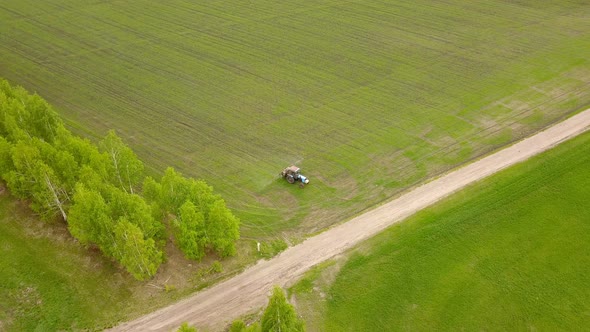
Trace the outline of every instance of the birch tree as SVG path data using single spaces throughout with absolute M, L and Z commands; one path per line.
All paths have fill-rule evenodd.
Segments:
M 31 198 L 31 208 L 41 216 L 45 220 L 50 220 L 57 214 L 61 215 L 63 219 L 67 221 L 67 217 L 65 204 L 69 201 L 68 191 L 55 173 L 53 169 L 46 164 L 42 159 L 38 146 L 32 145 L 34 139 L 28 142 L 20 141 L 11 148 L 11 153 L 14 169 L 4 174 L 3 177 L 14 194 L 19 198 Z
M 208 218 L 206 222 L 206 228 L 210 243 L 215 250 L 223 257 L 235 255 L 236 251 L 235 243 L 239 238 L 239 219 L 232 214 L 230 210 L 226 206 L 224 200 L 219 199 L 209 206 Z
M 158 250 L 153 239 L 149 239 L 145 240 L 140 228 L 123 218 L 121 218 L 117 223 L 115 230 L 116 245 L 122 254 L 119 260 L 122 266 L 138 280 L 144 280 L 150 278 L 154 275 L 161 264 L 163 255 L 162 251 Z
M 54 141 L 56 134 L 56 130 L 61 121 L 55 112 L 47 103 L 47 102 L 37 95 L 30 95 L 23 91 L 26 97 L 22 97 L 25 101 L 26 115 L 23 122 L 23 127 L 28 129 L 28 132 L 33 136 L 44 140 L 50 143 Z
M 298 318 L 292 305 L 288 303 L 281 287 L 275 286 L 273 290 L 267 307 L 264 312 L 261 322 L 262 332 L 299 332 L 306 331 L 302 320 Z
M 151 177 L 149 176 L 144 179 L 142 187 L 142 196 L 150 206 L 153 216 L 155 220 L 161 220 L 166 217 L 167 211 L 163 208 L 162 192 L 162 188 L 161 184 Z
M 178 248 L 184 253 L 187 258 L 199 261 L 205 254 L 205 248 L 208 242 L 205 226 L 205 219 L 202 212 L 198 211 L 192 202 L 186 201 L 179 210 L 178 216 L 174 223 L 174 234 Z
M 114 130 L 110 130 L 107 135 L 99 144 L 100 149 L 108 155 L 111 165 L 111 176 L 115 179 L 111 179 L 113 184 L 117 185 L 124 191 L 132 193 L 134 192 L 134 188 L 142 179 L 144 167 L 143 163 L 140 161 L 132 150 L 124 144 L 122 140 L 116 134 Z
M 115 244 L 115 239 L 113 235 L 114 229 L 114 223 L 112 219 L 109 215 L 109 209 L 104 199 L 101 194 L 94 190 L 88 189 L 83 184 L 78 184 L 73 195 L 73 203 L 69 211 L 68 227 L 71 234 L 83 244 L 88 245 L 95 244 L 106 254 L 111 257 L 119 257 L 120 253 L 113 248 Z
M 146 238 L 153 238 L 163 240 L 165 237 L 165 231 L 164 226 L 161 222 L 154 219 L 151 208 L 142 197 L 136 194 L 127 193 L 115 187 L 111 187 L 108 191 L 109 205 L 112 219 L 117 219 L 123 217 L 128 221 L 140 228 Z
M 164 210 L 170 213 L 176 214 L 178 210 L 184 203 L 190 195 L 190 182 L 180 174 L 175 171 L 172 167 L 168 167 L 163 176 L 161 182 L 161 203 Z
M 9 172 L 10 171 L 14 171 L 15 167 L 12 160 L 12 154 L 11 152 L 13 145 L 4 138 L 5 137 L 0 136 L 0 177 Z
M 68 220 L 66 212 L 66 205 L 70 199 L 68 192 L 64 185 L 60 181 L 51 168 L 42 162 L 38 162 L 35 166 L 31 173 L 32 175 L 31 180 L 35 183 L 31 191 L 32 201 L 31 208 L 40 215 L 43 220 L 50 220 L 59 212 L 64 221 Z

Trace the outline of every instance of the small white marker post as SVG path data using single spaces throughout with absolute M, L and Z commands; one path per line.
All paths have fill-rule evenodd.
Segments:
M 257 242 L 257 249 L 259 253 L 260 251 L 260 244 L 261 246 L 260 242 Z

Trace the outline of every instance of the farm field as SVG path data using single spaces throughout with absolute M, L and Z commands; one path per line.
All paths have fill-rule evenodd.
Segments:
M 101 137 L 109 129 L 115 129 L 156 174 L 170 164 L 190 176 L 202 177 L 214 186 L 242 220 L 242 238 L 301 237 L 346 219 L 422 180 L 530 133 L 590 104 L 590 6 L 579 1 L 488 1 L 484 2 L 446 1 L 309 1 L 287 2 L 265 1 L 123 1 L 93 2 L 78 0 L 6 0 L 0 4 L 0 76 L 40 94 L 59 110 L 73 130 L 90 137 Z M 278 171 L 292 163 L 299 164 L 312 183 L 303 191 L 278 180 Z
M 590 291 L 588 287 L 590 271 L 590 251 L 587 246 L 590 240 L 590 209 L 587 203 L 590 198 L 590 132 L 521 164 L 517 165 L 454 195 L 438 204 L 421 212 L 352 250 L 347 256 L 325 264 L 311 271 L 291 289 L 311 331 L 474 330 L 585 330 L 589 328 L 587 316 L 590 311 Z

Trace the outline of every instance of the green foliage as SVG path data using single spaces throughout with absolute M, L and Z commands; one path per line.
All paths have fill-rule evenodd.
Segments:
M 209 246 L 222 257 L 235 255 L 236 251 L 235 243 L 239 238 L 239 220 L 226 206 L 225 201 L 213 193 L 213 189 L 204 182 L 190 178 L 186 178 L 169 166 L 163 176 L 160 184 L 151 178 L 144 180 L 144 191 L 147 186 L 148 195 L 152 200 L 161 199 L 157 203 L 165 212 L 175 214 L 177 218 L 174 223 L 175 236 L 179 247 L 189 259 L 200 260 Z
M 3 173 L 3 178 L 7 183 L 13 194 L 20 198 L 28 198 L 35 180 L 30 180 L 31 173 L 40 157 L 40 154 L 37 148 L 28 144 L 23 141 L 18 141 L 18 144 L 12 146 L 10 153 L 12 160 L 13 169 L 6 169 L 7 173 Z
M 178 218 L 174 221 L 175 236 L 177 245 L 186 256 L 188 258 L 196 260 L 200 260 L 205 255 L 205 246 L 207 242 L 207 234 L 205 228 L 205 220 L 202 212 L 198 211 L 192 202 L 187 201 L 179 208 Z
M 59 215 L 67 222 L 71 234 L 86 246 L 95 245 L 107 256 L 117 261 L 139 280 L 144 280 L 154 275 L 163 259 L 163 253 L 160 249 L 166 242 L 165 228 L 162 221 L 169 213 L 178 215 L 174 229 L 178 245 L 190 259 L 202 259 L 207 247 L 211 247 L 224 256 L 235 253 L 235 241 L 239 238 L 237 218 L 226 208 L 224 203 L 205 182 L 183 177 L 170 168 L 165 173 L 160 184 L 150 177 L 144 178 L 143 173 L 144 165 L 113 131 L 109 131 L 98 147 L 86 140 L 72 135 L 63 125 L 53 110 L 38 96 L 31 96 L 22 88 L 12 88 L 5 80 L 0 83 L 0 175 L 15 196 L 32 201 L 30 207 L 43 219 L 52 220 Z M 143 184 L 144 195 L 137 191 L 139 184 Z
M 157 189 L 160 188 L 160 196 L 162 200 L 161 204 L 166 211 L 174 212 L 179 210 L 181 206 L 185 203 L 190 195 L 189 181 L 180 174 L 175 171 L 173 167 L 168 167 L 165 172 L 161 180 L 161 184 L 158 186 L 153 186 L 155 195 Z
M 13 145 L 7 141 L 4 137 L 0 136 L 0 176 L 2 176 L 10 171 L 15 169 L 14 163 L 13 163 L 11 150 L 12 150 Z
M 108 191 L 110 213 L 113 219 L 117 219 L 123 217 L 134 225 L 138 226 L 145 235 L 146 238 L 163 239 L 165 235 L 165 229 L 162 222 L 155 220 L 152 211 L 152 209 L 141 196 L 125 192 L 115 187 L 110 187 Z
M 218 261 L 216 259 L 211 265 L 211 269 L 212 273 L 219 273 L 223 272 L 223 268 L 222 264 Z
M 257 322 L 254 323 L 249 326 L 245 326 L 247 325 L 241 320 L 236 320 L 230 325 L 229 332 L 259 332 L 261 331 L 261 327 L 259 323 Z
M 236 251 L 235 243 L 238 238 L 239 240 L 239 221 L 226 206 L 224 200 L 220 199 L 212 204 L 209 208 L 209 213 L 207 223 L 207 235 L 213 248 L 223 257 L 235 255 Z
M 155 240 L 157 234 L 163 234 L 163 227 L 153 219 L 149 207 L 138 195 L 128 194 L 114 187 L 109 187 L 109 201 L 107 202 L 99 192 L 85 188 L 82 184 L 78 184 L 74 196 L 74 203 L 70 210 L 69 227 L 71 234 L 84 244 L 96 244 L 107 255 L 117 260 L 130 273 L 138 280 L 144 280 L 154 275 L 163 260 L 163 252 L 157 248 Z
M 264 312 L 260 323 L 256 322 L 248 326 L 240 319 L 233 321 L 229 328 L 229 332 L 301 332 L 305 331 L 305 326 L 303 321 L 297 315 L 293 306 L 289 304 L 282 289 L 277 286 L 275 286 L 269 299 L 269 302 Z
M 305 331 L 304 324 L 302 320 L 298 317 L 292 305 L 287 302 L 284 292 L 280 287 L 276 286 L 273 290 L 267 307 L 265 310 L 261 320 L 261 327 L 263 332 L 292 332 Z
M 590 258 L 588 246 L 590 242 L 590 207 L 587 203 L 590 192 L 590 133 L 569 141 L 546 153 L 477 184 L 393 227 L 371 240 L 349 259 L 325 294 L 325 300 L 317 298 L 319 306 L 327 305 L 324 324 L 316 326 L 316 330 L 337 331 L 381 331 L 414 330 L 433 331 L 482 330 L 589 330 L 590 324 L 579 312 L 590 312 L 590 291 L 587 277 L 590 273 Z
M 120 262 L 137 280 L 144 280 L 150 278 L 155 274 L 163 259 L 163 253 L 156 246 L 154 240 L 150 238 L 144 241 L 144 235 L 140 228 L 128 221 L 124 218 L 120 218 L 114 230 L 116 251 L 120 253 Z
M 111 183 L 118 186 L 121 189 L 127 192 L 133 193 L 133 188 L 139 184 L 143 178 L 143 173 L 144 167 L 142 162 L 140 161 L 132 150 L 124 144 L 122 140 L 116 135 L 114 130 L 110 130 L 104 139 L 99 144 L 99 148 L 109 157 L 110 165 L 109 175 Z
M 81 184 L 88 188 L 92 188 L 102 194 L 104 193 L 106 196 L 111 190 L 111 185 L 105 182 L 101 176 L 89 165 L 85 165 L 80 168 L 79 173 L 79 179 L 78 184 Z
M 110 253 L 110 256 L 121 256 L 119 255 L 114 255 L 111 250 L 106 250 L 114 245 L 114 240 L 111 235 L 114 228 L 114 224 L 112 219 L 109 215 L 109 209 L 101 194 L 91 189 L 86 189 L 83 185 L 79 184 L 76 188 L 73 198 L 73 204 L 69 212 L 68 226 L 71 234 L 83 244 L 87 245 L 92 244 L 97 244 L 106 253 Z
M 48 166 L 54 171 L 57 177 L 63 184 L 64 188 L 67 192 L 71 192 L 75 186 L 78 180 L 78 172 L 79 168 L 80 168 L 75 159 L 68 151 L 62 151 L 54 148 L 50 150 L 52 150 L 53 154 L 44 159 L 48 161 Z
M 30 196 L 32 199 L 31 207 L 33 211 L 37 212 L 41 219 L 46 220 L 52 220 L 60 213 L 64 220 L 67 220 L 67 216 L 65 210 L 66 201 L 69 199 L 66 187 L 62 184 L 51 168 L 42 162 L 38 162 L 30 173 L 31 177 L 29 181 L 33 181 L 34 184 L 31 189 Z
M 241 320 L 234 320 L 230 326 L 229 331 L 230 332 L 242 332 L 246 330 L 246 327 L 245 323 Z
M 94 181 L 95 186 L 102 187 L 104 183 L 110 182 L 109 177 L 109 172 L 111 163 L 107 154 L 99 152 L 98 148 L 86 139 L 81 138 L 73 135 L 63 126 L 59 126 L 57 129 L 57 136 L 55 144 L 54 144 L 57 150 L 67 152 L 72 156 L 77 164 L 82 168 L 87 167 L 93 171 L 95 175 L 99 177 L 100 181 Z M 85 176 L 89 175 L 87 170 L 84 175 L 80 172 L 73 172 L 73 174 L 78 174 L 78 181 L 87 181 Z M 92 188 L 98 189 L 97 187 Z
M 40 96 L 28 94 L 22 87 L 13 88 L 6 82 L 2 82 L 2 89 L 0 92 L 0 133 L 11 140 L 16 141 L 32 137 L 36 137 L 47 142 L 53 142 L 56 135 L 56 130 L 62 123 L 58 116 Z
M 197 332 L 197 329 L 194 327 L 188 326 L 190 325 L 186 322 L 184 322 L 179 328 L 177 331 L 178 332 Z
M 162 200 L 162 187 L 160 183 L 159 183 L 151 177 L 147 176 L 144 180 L 142 187 L 143 196 L 147 201 L 154 202 L 152 201 L 159 202 Z
M 44 162 L 48 155 L 58 158 L 63 156 L 52 150 L 49 145 L 35 138 L 25 141 L 19 141 L 8 150 L 9 143 L 4 142 L 4 165 L 6 165 L 2 177 L 6 182 L 16 196 L 24 199 L 31 198 L 31 208 L 40 215 L 43 220 L 52 220 L 56 215 L 60 213 L 64 219 L 67 219 L 65 208 L 68 198 L 67 187 L 55 173 L 53 169 Z M 13 159 L 11 164 L 6 158 L 9 153 Z
M 266 258 L 270 258 L 275 256 L 279 253 L 283 251 L 288 248 L 287 244 L 284 240 L 280 239 L 275 239 L 268 242 L 262 242 L 260 246 L 260 250 L 259 255 L 262 257 Z
M 142 195 L 150 206 L 152 213 L 154 219 L 158 220 L 162 220 L 167 217 L 165 211 L 162 206 L 162 192 L 161 185 L 155 180 L 149 176 L 144 179 L 142 186 Z
M 165 172 L 161 180 L 161 186 L 153 185 L 148 179 L 148 187 L 150 184 L 153 188 L 153 195 L 157 195 L 157 189 L 160 188 L 160 196 L 162 200 L 161 204 L 166 211 L 173 213 L 179 210 L 182 205 L 187 201 L 191 201 L 194 205 L 206 215 L 212 202 L 219 199 L 219 195 L 214 195 L 212 187 L 207 185 L 205 182 L 191 178 L 187 178 L 175 171 L 173 167 L 168 167 Z

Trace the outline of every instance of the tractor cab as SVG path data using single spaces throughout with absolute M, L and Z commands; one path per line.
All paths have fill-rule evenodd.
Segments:
M 292 184 L 299 180 L 300 184 L 300 187 L 303 187 L 304 185 L 309 183 L 309 179 L 300 173 L 300 168 L 294 165 L 291 165 L 283 170 L 280 175 L 284 178 L 290 183 Z

